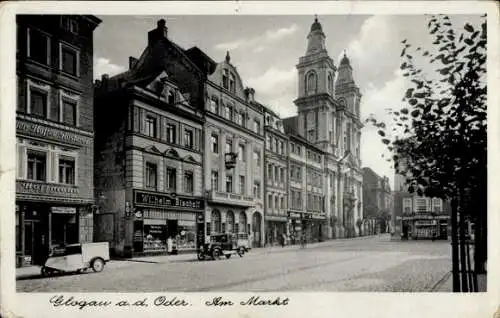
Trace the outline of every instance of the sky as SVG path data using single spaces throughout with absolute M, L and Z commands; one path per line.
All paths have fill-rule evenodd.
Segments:
M 94 34 L 94 74 L 97 79 L 103 74 L 114 75 L 127 69 L 129 56 L 139 57 L 147 44 L 147 32 L 156 27 L 156 22 L 163 17 L 166 21 L 169 39 L 186 49 L 196 45 L 217 62 L 224 60 L 226 51 L 230 51 L 231 63 L 237 68 L 245 87 L 253 87 L 256 91 L 255 98 L 284 117 L 295 116 L 297 109 L 293 102 L 297 97 L 298 79 L 296 68 L 299 58 L 306 53 L 307 36 L 315 16 L 274 16 L 198 15 L 194 16 L 166 15 L 162 16 L 98 16 L 103 21 Z M 344 49 L 351 62 L 354 78 L 362 94 L 361 107 L 362 122 L 370 113 L 380 120 L 389 119 L 386 108 L 400 109 L 406 85 L 399 69 L 400 64 L 401 42 L 406 39 L 415 46 L 432 47 L 427 28 L 427 17 L 423 15 L 321 15 L 317 16 L 326 36 L 327 51 L 337 66 Z M 388 176 L 393 189 L 394 171 L 387 159 L 390 155 L 374 128 L 368 124 L 362 129 L 361 152 L 362 167 L 371 167 L 379 176 Z M 461 29 L 467 21 L 475 26 L 479 24 L 480 16 L 460 15 L 450 15 L 454 28 Z

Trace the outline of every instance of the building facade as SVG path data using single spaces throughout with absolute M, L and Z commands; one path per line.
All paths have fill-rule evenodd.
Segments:
M 390 220 L 392 216 L 392 193 L 388 178 L 386 176 L 381 177 L 370 168 L 364 166 L 363 171 L 363 194 L 364 202 L 363 209 L 364 211 L 363 234 L 369 235 L 390 232 Z
M 185 51 L 170 40 L 164 20 L 160 20 L 156 29 L 148 32 L 148 44 L 139 59 L 130 57 L 129 70 L 110 78 L 103 76 L 101 80 L 96 82 L 96 123 L 95 164 L 96 195 L 99 199 L 99 211 L 95 234 L 99 240 L 111 241 L 113 249 L 117 254 L 126 256 L 168 253 L 167 241 L 174 243 L 178 250 L 196 250 L 198 242 L 204 240 L 204 213 L 205 209 L 204 186 L 204 153 L 203 115 L 206 77 L 215 69 L 215 63 L 205 56 L 196 47 Z
M 93 145 L 94 141 L 93 108 L 93 32 L 101 21 L 94 16 L 18 15 L 16 19 L 17 25 L 17 83 L 18 95 L 16 125 L 16 148 L 17 164 L 16 187 L 16 243 L 17 265 L 38 264 L 44 260 L 50 248 L 54 245 L 92 241 L 93 225 L 92 207 L 94 203 L 93 186 Z
M 255 90 L 249 88 L 245 88 L 242 80 L 236 69 L 230 60 L 229 51 L 225 59 L 217 65 L 215 72 L 209 76 L 206 85 L 206 95 L 205 112 L 206 122 L 204 127 L 205 141 L 204 161 L 205 167 L 205 185 L 207 201 L 205 211 L 206 235 L 218 233 L 247 233 L 253 247 L 263 246 L 265 240 L 264 221 L 264 140 L 263 109 L 254 99 Z
M 290 235 L 287 224 L 288 196 L 289 177 L 288 170 L 288 158 L 289 154 L 288 147 L 288 137 L 285 133 L 283 122 L 279 116 L 273 111 L 266 107 L 264 111 L 265 125 L 264 124 L 265 142 L 265 167 L 264 171 L 265 179 L 265 212 L 266 244 L 270 245 L 274 245 L 282 243 L 283 235 Z
M 338 237 L 347 237 L 359 235 L 361 222 L 363 218 L 362 177 L 360 154 L 360 142 L 362 125 L 360 121 L 360 106 L 361 94 L 353 78 L 353 70 L 345 53 L 337 68 L 326 50 L 325 35 L 319 22 L 316 17 L 308 35 L 306 54 L 300 58 L 297 66 L 298 74 L 298 98 L 294 101 L 299 111 L 297 116 L 286 119 L 294 127 L 298 134 L 317 147 L 325 153 L 324 166 L 325 181 L 322 186 L 325 194 L 324 203 L 328 225 L 327 233 L 329 238 Z

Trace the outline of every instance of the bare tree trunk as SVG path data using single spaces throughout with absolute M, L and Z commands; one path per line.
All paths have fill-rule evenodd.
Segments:
M 452 199 L 451 205 L 452 211 L 451 219 L 452 231 L 452 244 L 451 242 L 452 248 L 452 274 L 453 288 L 453 292 L 460 292 L 459 271 L 458 248 L 458 234 L 457 229 L 458 221 L 457 217 L 458 211 L 458 203 L 456 199 Z

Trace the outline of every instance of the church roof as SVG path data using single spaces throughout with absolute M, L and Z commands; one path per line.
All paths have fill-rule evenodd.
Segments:
M 317 17 L 315 17 L 315 21 L 314 22 L 311 26 L 311 30 L 310 31 L 312 32 L 316 30 L 322 31 L 322 26 L 319 22 Z
M 340 62 L 340 65 L 350 65 L 350 61 L 345 52 L 344 51 L 344 55 Z

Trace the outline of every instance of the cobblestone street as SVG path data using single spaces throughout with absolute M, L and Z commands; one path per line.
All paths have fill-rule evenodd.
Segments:
M 404 292 L 449 291 L 443 282 L 451 268 L 450 246 L 448 241 L 390 241 L 388 236 L 373 237 L 348 240 L 338 240 L 308 245 L 306 249 L 295 247 L 254 249 L 242 258 L 234 257 L 217 261 L 197 261 L 195 254 L 145 258 L 129 261 L 111 261 L 103 272 L 68 275 L 46 278 L 37 277 L 17 280 L 17 291 L 22 292 L 134 292 L 185 291 L 189 292 L 204 291 L 340 291 L 385 291 Z

